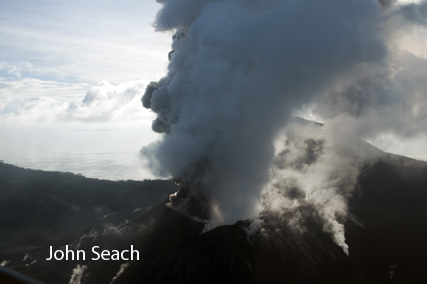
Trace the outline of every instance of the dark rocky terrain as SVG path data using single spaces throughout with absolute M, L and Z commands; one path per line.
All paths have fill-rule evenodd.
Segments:
M 0 162 L 0 262 L 7 267 L 50 283 L 60 283 L 60 278 L 55 278 L 55 272 L 49 270 L 49 262 L 41 263 L 47 257 L 46 253 L 50 246 L 59 247 L 75 242 L 92 234 L 109 234 L 127 222 L 140 216 L 164 200 L 177 189 L 173 182 L 158 180 L 134 181 L 113 181 L 93 179 L 70 173 L 52 172 L 25 169 Z M 59 268 L 58 273 L 68 279 L 63 283 L 69 283 L 70 274 L 64 272 L 66 265 Z M 41 277 L 46 270 L 48 277 Z
M 359 188 L 349 202 L 350 217 L 345 224 L 349 256 L 333 242 L 330 235 L 322 231 L 322 225 L 314 218 L 306 218 L 306 232 L 299 233 L 286 226 L 269 225 L 272 217 L 263 215 L 265 233 L 248 234 L 249 221 L 243 221 L 231 226 L 222 226 L 201 235 L 204 224 L 193 220 L 169 208 L 165 197 L 176 189 L 170 181 L 111 182 L 88 179 L 70 174 L 37 172 L 1 164 L 1 193 L 4 197 L 0 203 L 7 215 L 1 217 L 2 232 L 7 231 L 6 238 L 2 235 L 0 261 L 8 260 L 8 267 L 46 283 L 113 283 L 145 283 L 391 283 L 426 283 L 425 269 L 427 262 L 427 163 L 387 154 L 381 160 L 365 168 L 359 178 Z M 121 260 L 99 261 L 91 260 L 90 250 L 95 244 L 103 249 L 129 249 L 132 244 L 140 253 L 139 261 L 125 261 Z M 86 261 L 46 261 L 49 245 L 59 248 L 67 245 L 87 251 Z M 124 212 L 121 220 L 108 221 L 107 212 Z M 154 206 L 149 210 L 140 210 L 140 216 L 131 215 L 134 208 Z M 96 206 L 104 208 L 102 214 L 97 215 Z M 26 236 L 8 239 L 12 234 Z M 11 194 L 16 189 L 20 195 Z M 4 174 L 6 168 L 11 174 Z

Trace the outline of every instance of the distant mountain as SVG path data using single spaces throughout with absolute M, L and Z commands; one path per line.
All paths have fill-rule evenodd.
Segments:
M 45 203 L 67 204 L 63 218 L 73 212 L 73 205 L 77 204 L 87 216 L 97 216 L 91 211 L 95 204 L 112 211 L 118 211 L 139 206 L 134 199 L 136 192 L 161 192 L 150 200 L 159 204 L 127 224 L 107 226 L 94 217 L 86 220 L 95 224 L 92 230 L 72 240 L 66 233 L 37 244 L 37 240 L 27 241 L 28 249 L 2 254 L 0 260 L 9 260 L 9 267 L 47 283 L 154 283 L 391 283 L 425 283 L 427 245 L 427 163 L 384 153 L 383 158 L 373 165 L 366 166 L 359 178 L 359 188 L 349 202 L 350 216 L 345 225 L 349 256 L 333 242 L 330 235 L 322 231 L 322 225 L 314 218 L 305 219 L 308 230 L 298 233 L 284 225 L 279 229 L 268 225 L 272 217 L 264 215 L 265 231 L 248 234 L 250 222 L 243 220 L 231 226 L 222 226 L 201 235 L 204 224 L 193 220 L 169 208 L 164 196 L 177 189 L 168 181 L 141 181 L 141 191 L 131 189 L 127 182 L 114 183 L 89 179 L 69 174 L 30 172 L 35 175 L 51 175 L 56 180 L 48 185 L 36 187 L 39 193 L 32 197 L 40 207 Z M 140 260 L 91 260 L 91 250 L 94 245 L 107 250 L 129 250 L 131 245 L 139 251 Z M 49 244 L 58 249 L 66 245 L 86 251 L 88 257 L 84 260 L 45 261 L 49 254 Z M 22 179 L 18 176 L 2 174 L 2 183 L 15 183 L 9 189 L 20 184 Z M 53 230 L 60 222 L 44 223 L 36 218 L 41 229 Z M 25 220 L 33 215 L 49 214 L 34 207 L 23 215 Z M 28 195 L 29 188 L 38 178 L 27 179 L 28 188 L 23 187 L 18 191 Z M 66 186 L 73 193 L 65 193 L 59 189 L 45 190 L 58 185 Z M 10 197 L 17 207 L 21 199 Z M 81 187 L 84 183 L 86 190 L 94 191 L 88 194 Z M 54 211 L 61 212 L 59 204 Z M 36 221 L 24 221 L 25 225 Z M 80 196 L 87 194 L 86 199 Z

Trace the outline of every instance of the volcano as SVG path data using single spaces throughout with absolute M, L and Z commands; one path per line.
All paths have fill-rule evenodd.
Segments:
M 374 164 L 364 168 L 358 180 L 360 186 L 349 201 L 349 217 L 345 223 L 345 235 L 349 250 L 349 256 L 333 240 L 330 234 L 323 231 L 322 224 L 310 207 L 304 208 L 306 215 L 302 220 L 305 230 L 296 230 L 287 224 L 286 220 L 277 220 L 276 216 L 263 215 L 259 220 L 263 225 L 261 230 L 253 230 L 251 225 L 254 220 L 242 220 L 233 225 L 221 226 L 202 234 L 205 223 L 172 210 L 167 199 L 132 221 L 119 225 L 114 229 L 106 230 L 106 226 L 100 226 L 100 220 L 91 219 L 93 226 L 91 232 L 73 240 L 69 234 L 57 235 L 54 245 L 59 247 L 67 245 L 88 251 L 94 246 L 110 250 L 125 250 L 132 245 L 139 251 L 140 259 L 131 261 L 117 260 L 74 260 L 47 261 L 49 240 L 43 241 L 47 234 L 34 235 L 34 240 L 26 240 L 26 247 L 21 246 L 19 250 L 6 250 L 3 244 L 2 260 L 8 260 L 8 267 L 46 283 L 108 283 L 390 283 L 424 283 L 427 248 L 425 241 L 427 235 L 427 163 L 399 156 L 383 153 L 382 158 Z M 169 181 L 157 181 L 165 187 L 171 186 Z M 34 263 L 22 260 L 28 254 Z M 76 216 L 70 215 L 67 222 L 72 223 Z M 50 230 L 54 227 L 60 225 L 50 224 Z

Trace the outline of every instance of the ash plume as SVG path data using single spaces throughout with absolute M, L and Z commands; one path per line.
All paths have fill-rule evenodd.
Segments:
M 181 189 L 171 197 L 171 206 L 186 214 L 208 220 L 206 231 L 218 225 L 234 223 L 238 220 L 259 217 L 261 212 L 272 212 L 287 217 L 285 221 L 297 224 L 304 205 L 313 208 L 324 225 L 324 230 L 331 233 L 335 241 L 346 251 L 343 223 L 347 214 L 346 202 L 357 186 L 357 176 L 362 165 L 378 156 L 375 151 L 363 149 L 349 134 L 353 132 L 357 137 L 371 139 L 389 131 L 404 134 L 417 134 L 426 117 L 422 105 L 426 102 L 425 85 L 420 76 L 411 76 L 425 69 L 424 59 L 400 50 L 397 43 L 401 34 L 414 25 L 423 25 L 422 14 L 424 2 L 411 8 L 392 1 L 385 3 L 372 0 L 350 1 L 333 0 L 323 1 L 294 0 L 284 1 L 278 0 L 230 1 L 161 0 L 162 8 L 158 13 L 154 26 L 158 31 L 174 33 L 167 76 L 149 85 L 142 99 L 143 105 L 158 114 L 152 125 L 153 130 L 162 134 L 161 140 L 142 149 L 140 154 L 155 174 L 174 179 Z M 291 120 L 295 114 L 314 117 L 325 122 L 325 127 L 299 126 Z M 389 118 L 397 112 L 402 115 L 394 120 Z

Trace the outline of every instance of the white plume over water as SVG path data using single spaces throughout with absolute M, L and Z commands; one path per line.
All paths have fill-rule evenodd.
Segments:
M 393 2 L 385 5 L 373 0 L 348 1 L 336 0 L 311 1 L 305 0 L 254 0 L 250 1 L 232 0 L 217 1 L 183 0 L 161 0 L 162 7 L 153 26 L 159 31 L 168 31 L 174 34 L 167 75 L 158 82 L 152 82 L 147 88 L 142 100 L 144 106 L 158 114 L 152 125 L 153 130 L 163 134 L 162 140 L 143 148 L 140 154 L 155 174 L 166 177 L 171 176 L 180 186 L 178 193 L 171 197 L 173 207 L 185 213 L 209 219 L 206 229 L 248 218 L 257 218 L 263 209 L 284 212 L 303 201 L 314 205 L 323 221 L 325 231 L 331 232 L 336 242 L 346 250 L 343 222 L 347 212 L 346 202 L 356 186 L 360 166 L 376 156 L 373 151 L 366 150 L 342 132 L 354 133 L 361 138 L 371 138 L 382 133 L 393 131 L 405 135 L 415 135 L 425 130 L 426 114 L 423 105 L 426 101 L 425 84 L 418 73 L 427 70 L 426 60 L 398 49 L 399 36 L 414 25 L 421 26 L 425 24 L 425 2 L 403 5 Z M 304 114 L 308 113 L 326 122 L 324 127 L 306 130 L 307 126 L 300 126 L 292 131 L 291 118 L 297 112 Z M 300 162 L 310 147 L 319 148 L 309 162 Z M 296 187 L 301 197 L 294 200 L 288 196 L 290 187 Z M 277 142 L 284 132 L 282 144 Z

